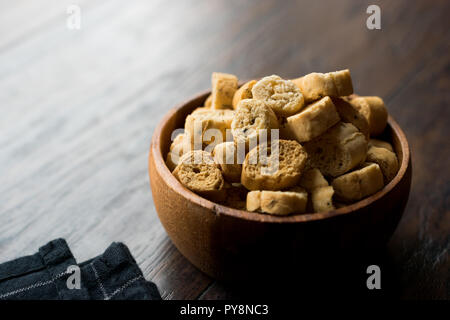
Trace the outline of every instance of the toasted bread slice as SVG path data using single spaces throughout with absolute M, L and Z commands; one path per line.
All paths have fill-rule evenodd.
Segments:
M 314 168 L 304 172 L 301 177 L 299 182 L 299 186 L 306 189 L 310 193 L 313 189 L 321 187 L 325 187 L 329 185 L 327 181 L 323 176 L 319 169 L 315 168 Z
M 253 191 L 248 192 L 246 200 L 246 209 L 249 211 L 260 211 L 261 209 L 261 191 L 257 190 Z
M 394 152 L 394 150 L 391 144 L 388 142 L 376 139 L 370 139 L 368 145 L 369 148 L 373 146 L 376 147 L 380 148 L 384 148 L 392 152 Z
M 212 102 L 212 94 L 210 94 L 206 99 L 204 103 L 204 107 L 207 108 L 211 108 Z
M 273 76 L 264 77 L 255 84 L 252 89 L 252 94 L 254 99 L 267 101 L 267 103 L 278 116 L 289 116 L 295 114 L 303 108 L 304 104 L 304 98 L 298 87 L 290 80 L 285 80 L 276 75 L 271 75 Z
M 277 118 L 275 114 L 265 101 L 252 99 L 246 99 L 240 101 L 233 120 L 231 124 L 231 131 L 236 144 L 241 144 L 245 143 L 247 149 L 253 140 L 256 143 L 261 130 L 266 130 L 266 139 L 270 138 L 271 129 L 278 129 L 279 126 Z
M 357 201 L 368 196 L 373 194 L 382 189 L 384 185 L 382 172 L 378 164 L 372 163 L 367 163 L 361 168 L 336 178 L 332 181 L 332 185 L 335 191 L 338 200 L 349 202 Z
M 252 211 L 259 211 L 274 215 L 286 215 L 294 213 L 303 213 L 305 212 L 308 196 L 306 191 L 295 190 L 297 191 L 252 191 L 247 194 L 247 210 Z
M 226 133 L 227 129 L 231 129 L 231 124 L 234 117 L 234 110 L 216 110 L 204 108 L 197 108 L 194 112 L 187 116 L 185 122 L 185 130 L 194 149 L 201 149 L 206 147 L 213 142 L 216 144 L 226 141 L 227 137 Z
M 352 95 L 346 99 L 367 119 L 369 127 L 370 136 L 376 136 L 381 134 L 384 130 L 387 124 L 388 113 L 384 103 L 380 97 L 373 96 L 361 97 L 363 96 Z
M 366 161 L 376 163 L 379 165 L 385 179 L 386 184 L 390 182 L 394 178 L 398 171 L 399 167 L 397 157 L 395 153 L 384 148 L 380 148 L 371 146 L 368 151 Z
M 222 73 L 214 72 L 212 75 L 212 88 L 211 109 L 231 109 L 233 97 L 238 87 L 238 78 L 231 74 Z
M 280 140 L 272 143 L 261 144 L 251 150 L 246 157 L 243 166 L 241 178 L 241 182 L 248 190 L 279 190 L 291 187 L 297 185 L 306 163 L 307 159 L 307 154 L 302 146 L 298 142 L 290 140 Z
M 325 97 L 309 105 L 300 112 L 287 118 L 287 128 L 291 133 L 287 136 L 292 136 L 300 143 L 309 141 L 321 135 L 340 120 L 340 118 L 330 97 Z
M 332 186 L 321 186 L 323 187 L 314 188 L 311 192 L 311 198 L 312 206 L 314 210 L 314 212 L 325 212 L 330 211 L 335 209 L 334 205 L 333 204 L 333 199 L 334 190 Z
M 199 150 L 195 150 L 187 153 L 182 156 L 179 163 L 173 171 L 173 175 L 187 188 L 213 201 L 221 201 L 225 198 L 226 194 L 224 190 L 224 180 L 218 165 L 214 161 L 213 157 L 207 152 Z
M 315 139 L 304 144 L 304 146 L 308 154 L 309 159 L 308 168 L 318 168 L 324 175 L 334 177 L 341 175 L 361 164 L 365 161 L 367 150 L 367 141 L 364 136 L 353 124 L 340 122 L 322 135 Z
M 294 79 L 292 80 L 299 88 L 303 95 L 306 102 L 311 102 L 326 96 L 338 97 L 339 96 L 346 96 L 353 93 L 353 87 L 350 72 L 347 68 L 346 70 L 344 70 L 327 73 L 311 73 L 300 78 Z
M 361 112 L 353 105 L 344 99 L 343 98 L 333 97 L 333 101 L 337 111 L 342 121 L 353 124 L 366 138 L 366 140 L 369 140 L 370 133 L 369 130 L 369 125 L 367 120 Z
M 225 142 L 215 146 L 213 151 L 213 155 L 216 163 L 218 163 L 222 171 L 224 178 L 229 182 L 240 182 L 242 167 L 242 163 L 239 163 L 237 157 L 237 148 L 234 142 Z
M 251 80 L 240 87 L 234 94 L 232 104 L 234 109 L 237 109 L 238 105 L 241 100 L 248 99 L 252 99 L 253 97 L 252 93 L 252 89 L 254 85 L 258 81 L 254 80 Z

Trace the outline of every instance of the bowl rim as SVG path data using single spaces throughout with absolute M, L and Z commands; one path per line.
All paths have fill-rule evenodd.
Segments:
M 167 186 L 183 198 L 209 210 L 216 215 L 223 215 L 245 220 L 263 223 L 297 223 L 321 220 L 348 214 L 356 211 L 380 199 L 389 192 L 402 180 L 406 173 L 410 162 L 410 149 L 405 134 L 398 124 L 391 115 L 388 115 L 388 125 L 399 140 L 403 157 L 399 170 L 394 178 L 378 192 L 370 196 L 359 201 L 341 208 L 325 212 L 313 213 L 294 214 L 282 216 L 273 215 L 236 209 L 219 204 L 202 197 L 184 187 L 173 175 L 168 168 L 164 160 L 160 147 L 161 133 L 164 127 L 175 114 L 186 105 L 207 95 L 212 91 L 208 90 L 196 95 L 172 108 L 159 122 L 154 131 L 151 142 L 149 158 L 149 166 L 153 156 L 155 167 L 162 179 L 166 181 Z

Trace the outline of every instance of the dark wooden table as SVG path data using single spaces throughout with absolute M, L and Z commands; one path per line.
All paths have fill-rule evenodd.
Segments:
M 165 299 L 216 299 L 246 296 L 207 277 L 190 264 L 174 247 L 158 220 L 152 201 L 147 172 L 147 157 L 153 129 L 165 113 L 177 103 L 209 87 L 211 71 L 231 72 L 245 80 L 271 74 L 292 78 L 314 71 L 326 72 L 346 68 L 351 69 L 356 93 L 383 96 L 390 112 L 403 128 L 412 147 L 413 177 L 410 199 L 403 217 L 388 247 L 399 284 L 398 296 L 402 298 L 449 298 L 450 181 L 450 94 L 450 1 L 392 1 L 180 1 L 58 0 L 20 1 L 2 2 L 0 11 L 0 263 L 35 251 L 44 243 L 58 237 L 65 237 L 79 262 L 99 254 L 113 241 L 122 241 L 128 245 L 147 278 L 156 282 Z M 66 26 L 66 7 L 74 2 L 81 7 L 81 30 L 69 30 Z M 366 29 L 367 7 L 373 2 L 381 6 L 381 30 Z

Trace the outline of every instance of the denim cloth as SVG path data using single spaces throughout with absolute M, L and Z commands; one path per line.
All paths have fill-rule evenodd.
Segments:
M 123 243 L 112 243 L 103 254 L 95 258 L 77 265 L 77 263 L 64 239 L 55 239 L 39 249 L 38 253 L 0 264 L 0 300 L 122 300 L 161 300 L 157 287 L 154 283 L 146 281 L 142 273 L 128 249 Z M 73 270 L 68 270 L 69 266 L 78 266 L 81 274 L 80 289 L 70 289 L 67 283 L 68 278 L 74 274 Z

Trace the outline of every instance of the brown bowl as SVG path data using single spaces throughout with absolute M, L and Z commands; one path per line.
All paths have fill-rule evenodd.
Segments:
M 295 266 L 298 262 L 305 261 L 308 252 L 319 252 L 324 255 L 351 249 L 360 249 L 365 250 L 384 246 L 392 235 L 402 215 L 409 196 L 412 173 L 410 151 L 405 135 L 393 118 L 389 116 L 388 123 L 383 139 L 391 141 L 399 159 L 400 168 L 394 179 L 377 193 L 356 203 L 329 212 L 283 216 L 274 216 L 234 209 L 210 201 L 192 192 L 181 185 L 168 169 L 164 160 L 170 146 L 172 130 L 183 128 L 186 116 L 197 107 L 201 106 L 210 92 L 205 92 L 171 110 L 163 119 L 156 128 L 152 138 L 149 160 L 149 174 L 154 203 L 160 219 L 168 234 L 177 248 L 191 263 L 210 276 L 220 279 L 234 279 L 253 274 L 258 270 L 269 270 L 278 266 Z

